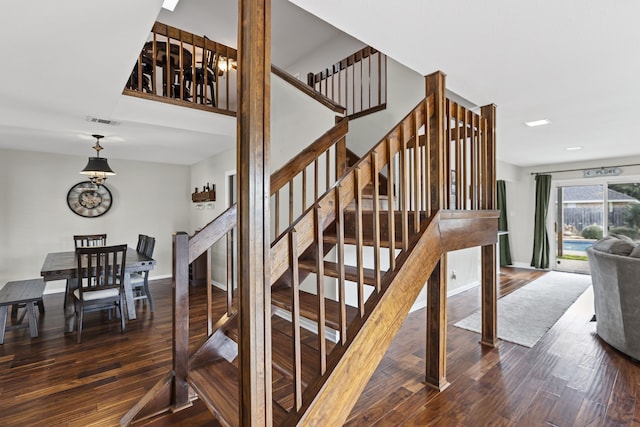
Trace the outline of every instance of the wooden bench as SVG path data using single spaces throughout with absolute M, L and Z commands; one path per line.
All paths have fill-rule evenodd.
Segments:
M 0 291 L 0 344 L 4 344 L 4 334 L 6 330 L 10 330 L 29 327 L 30 331 L 31 337 L 38 337 L 38 331 L 34 308 L 37 303 L 41 314 L 44 313 L 43 295 L 45 284 L 41 277 L 36 279 L 32 279 L 8 282 Z M 17 316 L 17 307 L 24 305 L 28 319 L 28 324 L 22 324 L 24 313 L 12 326 L 8 327 L 6 323 L 7 319 L 8 307 L 13 305 L 12 312 L 12 317 Z

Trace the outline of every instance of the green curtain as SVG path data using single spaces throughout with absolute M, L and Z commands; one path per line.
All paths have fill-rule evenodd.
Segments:
M 498 232 L 508 232 L 507 212 L 506 193 L 506 185 L 504 180 L 497 180 L 497 207 L 500 211 L 499 224 Z M 509 236 L 505 233 L 499 234 L 500 260 L 500 266 L 512 265 L 511 253 L 509 243 Z
M 546 226 L 547 215 L 550 195 L 551 183 L 552 175 L 536 175 L 535 179 L 536 183 L 535 210 L 533 255 L 531 265 L 536 268 L 549 268 L 549 255 L 550 249 Z

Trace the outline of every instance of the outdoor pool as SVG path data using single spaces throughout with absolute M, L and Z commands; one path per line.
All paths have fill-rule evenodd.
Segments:
M 586 249 L 593 245 L 594 241 L 590 240 L 563 240 L 563 250 L 567 251 L 575 251 L 586 252 Z

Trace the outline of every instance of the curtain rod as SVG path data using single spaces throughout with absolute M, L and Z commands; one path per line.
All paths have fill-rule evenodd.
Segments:
M 531 175 L 540 175 L 556 173 L 569 172 L 589 170 L 594 169 L 598 169 L 598 167 L 592 167 L 588 168 L 584 168 L 570 169 L 551 171 L 543 172 L 531 172 Z M 601 166 L 599 167 L 600 169 L 611 168 L 623 167 L 640 166 L 640 164 L 637 163 L 635 164 L 616 165 L 610 166 Z

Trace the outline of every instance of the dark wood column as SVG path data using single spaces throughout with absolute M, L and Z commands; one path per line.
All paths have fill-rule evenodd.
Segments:
M 443 255 L 433 271 L 427 283 L 427 300 L 426 319 L 427 323 L 426 352 L 426 373 L 425 380 L 427 384 L 436 389 L 441 391 L 448 387 L 449 384 L 446 378 L 446 338 L 447 316 L 447 301 L 446 278 L 447 270 L 446 255 Z
M 238 187 L 239 257 L 242 261 L 239 265 L 239 355 L 240 381 L 240 426 L 263 426 L 272 424 L 270 316 L 270 264 L 269 259 L 270 237 L 269 233 L 270 147 L 270 0 L 239 0 L 238 49 L 239 56 L 238 69 L 237 157 Z
M 482 247 L 482 329 L 481 344 L 493 347 L 497 346 L 497 265 L 496 243 Z M 481 116 L 487 119 L 487 135 L 483 152 L 487 159 L 483 192 L 484 196 L 482 209 L 490 210 L 497 209 L 496 183 L 496 108 L 494 104 L 481 107 Z
M 446 330 L 447 326 L 446 299 L 446 255 L 442 255 L 427 283 L 426 332 L 426 372 L 425 379 L 427 384 L 441 391 L 449 385 L 446 379 Z M 445 132 L 445 74 L 439 71 L 426 76 L 426 98 L 433 96 L 433 104 L 434 112 L 429 124 L 430 154 L 429 176 L 430 180 L 430 201 L 431 213 L 434 214 L 443 208 L 447 195 L 445 191 L 445 179 L 444 174 L 448 169 L 445 164 L 445 149 L 446 145 Z
M 433 105 L 434 111 L 433 116 L 430 120 L 429 133 L 430 145 L 430 163 L 429 167 L 430 171 L 430 193 L 431 197 L 430 204 L 431 208 L 434 213 L 443 207 L 446 198 L 444 184 L 445 180 L 443 175 L 447 169 L 445 166 L 445 114 L 445 85 L 446 75 L 440 70 L 425 77 L 426 81 L 426 98 L 433 95 L 434 99 Z M 428 111 L 426 116 L 429 117 Z
M 173 379 L 173 395 L 172 410 L 176 412 L 191 405 L 189 398 L 189 387 L 186 379 L 188 371 L 189 347 L 189 293 L 188 289 L 189 283 L 188 277 L 189 241 L 189 235 L 183 232 L 178 232 L 173 235 L 173 251 L 174 255 L 173 262 L 174 281 L 173 286 L 174 295 L 173 314 L 173 344 L 172 349 L 174 378 Z

